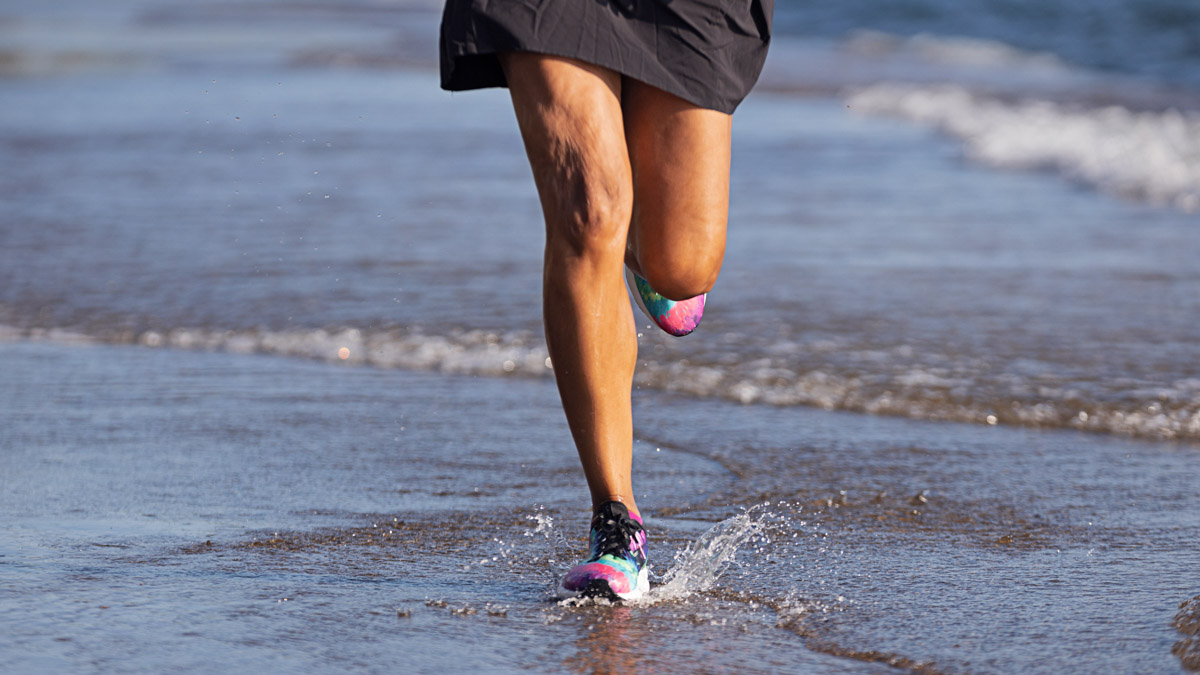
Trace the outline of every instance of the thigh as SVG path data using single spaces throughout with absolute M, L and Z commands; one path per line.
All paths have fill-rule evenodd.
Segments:
M 703 108 L 643 83 L 626 80 L 623 101 L 624 122 L 634 185 L 634 210 L 631 249 L 643 271 L 656 266 L 701 277 L 708 272 L 714 281 L 724 253 L 728 205 L 731 137 L 731 115 Z
M 620 104 L 621 76 L 613 71 L 571 59 L 526 52 L 513 52 L 500 55 L 546 219 L 548 238 L 564 238 L 571 244 L 584 247 L 603 242 L 623 249 L 632 206 L 632 181 Z

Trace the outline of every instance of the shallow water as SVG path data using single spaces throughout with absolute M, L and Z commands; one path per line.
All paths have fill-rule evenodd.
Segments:
M 625 607 L 578 607 L 554 603 L 551 590 L 562 568 L 582 552 L 585 495 L 550 383 L 386 371 L 236 355 L 17 343 L 0 346 L 4 383 L 1 564 L 8 580 L 3 650 L 18 670 L 206 668 L 213 663 L 303 670 L 437 668 L 451 652 L 479 669 L 603 672 L 632 664 L 681 670 L 870 670 L 885 663 L 934 671 L 1171 670 L 1180 664 L 1170 649 L 1184 637 L 1170 625 L 1179 603 L 1194 595 L 1199 527 L 1196 448 L 1091 436 L 953 425 L 763 407 L 728 409 L 727 404 L 640 394 L 635 464 L 649 529 L 655 584 L 647 602 Z M 733 564 L 717 579 L 711 560 L 725 556 Z
M 587 497 L 554 390 L 539 323 L 541 216 L 505 93 L 446 94 L 435 89 L 433 4 L 231 2 L 205 6 L 135 0 L 105 5 L 1 3 L 0 144 L 9 160 L 0 171 L 0 569 L 0 652 L 13 670 L 442 670 L 447 662 L 478 670 L 758 672 L 1169 672 L 1198 667 L 1195 619 L 1200 532 L 1200 335 L 1192 146 L 1197 96 L 1186 76 L 1189 56 L 1165 42 L 1119 69 L 1084 35 L 1062 49 L 1040 28 L 1011 39 L 1014 15 L 983 1 L 974 23 L 947 9 L 923 37 L 906 33 L 916 5 L 855 17 L 852 7 L 801 22 L 805 8 L 781 3 L 780 29 L 762 86 L 737 113 L 728 257 L 701 333 L 682 341 L 643 331 L 635 395 L 636 485 L 650 531 L 654 590 L 647 602 L 619 607 L 555 603 L 550 592 L 562 569 L 582 553 Z M 1119 43 L 1146 43 L 1154 21 L 1103 24 Z
M 742 601 L 697 597 L 677 584 L 669 602 L 638 607 L 575 608 L 554 603 L 551 592 L 563 560 L 581 553 L 577 533 L 580 521 L 581 485 L 550 385 L 390 373 L 239 356 L 171 354 L 138 349 L 21 344 L 3 346 L 4 395 L 3 548 L 0 559 L 6 578 L 3 652 L 16 670 L 257 667 L 309 670 L 354 667 L 375 670 L 441 668 L 450 654 L 464 667 L 505 670 L 616 669 L 623 661 L 730 668 L 742 657 L 698 656 L 696 645 L 710 642 L 761 654 L 750 670 L 834 663 L 774 629 L 775 613 Z M 642 445 L 638 460 L 640 486 L 676 503 L 730 479 L 717 461 Z M 701 527 L 684 520 L 674 539 L 687 539 Z M 450 413 L 449 398 L 472 415 Z

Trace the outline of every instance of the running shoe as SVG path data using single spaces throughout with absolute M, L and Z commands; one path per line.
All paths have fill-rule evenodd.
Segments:
M 694 331 L 702 318 L 707 294 L 703 294 L 679 301 L 674 301 L 664 297 L 653 290 L 647 281 L 626 267 L 626 277 L 627 283 L 638 306 L 652 322 L 666 332 L 677 337 L 685 336 Z
M 638 515 L 630 513 L 625 505 L 616 501 L 603 504 L 592 520 L 590 534 L 590 556 L 567 572 L 560 586 L 559 597 L 599 597 L 609 599 L 635 599 L 642 596 L 649 588 L 646 563 L 646 534 Z

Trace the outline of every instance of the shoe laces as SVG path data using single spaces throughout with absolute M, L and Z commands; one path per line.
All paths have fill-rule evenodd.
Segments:
M 606 554 L 625 555 L 629 553 L 636 536 L 644 530 L 643 526 L 622 510 L 612 509 L 603 509 L 596 516 L 593 522 L 593 528 L 596 533 L 596 538 L 593 544 L 593 555 L 597 558 Z

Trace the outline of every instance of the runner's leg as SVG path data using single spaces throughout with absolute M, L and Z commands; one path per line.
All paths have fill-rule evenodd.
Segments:
M 631 482 L 632 426 L 630 400 L 637 347 L 635 327 L 623 280 L 623 262 L 633 199 L 633 187 L 621 109 L 621 77 L 612 71 L 575 60 L 521 52 L 502 55 L 502 62 L 542 206 L 546 228 L 544 268 L 543 311 L 547 341 L 564 410 L 581 459 L 595 509 L 606 501 L 620 501 L 637 513 Z
M 627 260 L 657 293 L 676 301 L 707 293 L 715 283 L 724 256 L 728 207 L 731 134 L 731 115 L 699 107 L 644 83 L 627 78 L 623 79 L 622 108 L 635 194 Z

